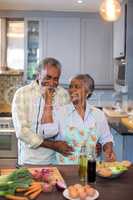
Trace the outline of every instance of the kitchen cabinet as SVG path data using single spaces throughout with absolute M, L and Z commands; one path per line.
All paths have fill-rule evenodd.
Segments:
M 98 18 L 83 18 L 81 22 L 81 50 L 81 72 L 84 73 L 89 73 L 94 78 L 96 85 L 113 85 L 113 75 L 112 46 L 112 24 L 104 22 Z
M 132 0 L 128 0 L 127 9 L 127 31 L 126 35 L 127 33 L 126 39 L 127 37 L 126 42 L 126 54 L 127 66 L 126 75 L 126 79 L 128 83 L 128 97 L 132 102 L 133 100 L 133 2 Z
M 112 131 L 114 142 L 114 150 L 116 154 L 117 160 L 121 161 L 125 159 L 124 150 L 125 149 L 125 145 L 123 136 L 122 136 L 117 132 L 113 129 L 111 129 Z
M 133 136 L 131 135 L 123 135 L 119 134 L 116 130 L 112 129 L 111 128 L 112 135 L 113 133 L 114 143 L 115 143 L 114 146 L 114 150 L 116 154 L 117 160 L 121 161 L 124 160 L 129 160 L 133 162 L 133 156 L 132 152 L 133 142 Z
M 60 17 L 62 18 L 56 17 L 50 17 L 44 19 L 44 26 L 43 24 L 44 30 L 43 28 L 44 34 L 43 33 L 44 39 L 44 53 L 44 57 L 47 56 L 54 57 L 60 60 L 62 64 L 62 73 L 61 77 L 60 82 L 64 84 L 68 83 L 70 78 L 76 74 L 80 73 L 80 20 L 77 16 L 77 18 L 69 17 Z
M 94 16 L 85 18 L 77 17 L 45 17 L 43 20 L 43 31 L 42 29 L 43 35 L 42 41 L 43 45 L 43 57 L 50 56 L 55 57 L 61 61 L 62 65 L 62 73 L 60 83 L 68 84 L 70 78 L 79 73 L 87 73 L 91 74 L 94 78 L 97 85 L 104 85 L 108 86 L 113 85 L 113 78 L 112 43 L 112 24 L 104 22 L 99 18 L 95 14 Z
M 33 80 L 35 76 L 35 71 L 37 64 L 38 64 L 41 57 L 41 49 L 42 51 L 41 42 L 41 20 L 32 18 L 33 19 L 25 19 L 25 52 L 25 62 L 26 70 L 25 79 L 28 80 Z
M 124 57 L 126 52 L 125 53 L 126 49 L 126 45 L 125 47 L 126 43 L 126 6 L 124 2 L 122 5 L 122 14 L 119 19 L 115 22 L 114 21 L 113 28 L 113 57 L 115 58 Z
M 128 86 L 128 99 L 132 101 L 133 99 L 133 80 L 132 76 L 133 72 L 133 34 L 133 2 L 132 0 L 128 0 L 126 4 L 121 7 L 124 9 L 121 17 L 118 22 L 115 22 L 114 27 L 114 47 L 113 45 L 114 53 L 114 58 L 117 58 L 124 57 L 126 64 L 125 79 L 126 83 Z M 116 70 L 115 64 L 114 67 Z M 125 23 L 125 27 L 124 25 Z
M 61 13 L 55 12 L 51 13 L 43 12 L 23 12 L 18 14 L 14 12 L 15 13 L 7 13 L 9 17 L 16 16 L 24 19 L 25 23 L 25 32 L 24 36 L 25 40 L 25 53 L 24 51 L 25 59 L 24 57 L 25 63 L 24 62 L 25 70 L 25 80 L 30 80 L 34 79 L 35 69 L 39 61 L 44 58 L 48 56 L 55 57 L 61 61 L 62 65 L 62 73 L 61 77 L 60 82 L 64 84 L 68 84 L 70 78 L 75 75 L 79 73 L 88 73 L 94 77 L 96 84 L 99 88 L 103 88 L 103 86 L 110 87 L 113 85 L 113 81 L 112 40 L 112 23 L 108 23 L 101 20 L 99 16 L 95 13 Z

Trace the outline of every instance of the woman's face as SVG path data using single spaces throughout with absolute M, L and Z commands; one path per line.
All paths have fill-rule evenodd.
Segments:
M 72 79 L 72 80 L 69 86 L 69 92 L 71 100 L 73 103 L 77 103 L 86 101 L 87 95 L 87 93 L 84 82 L 83 80 L 76 79 Z

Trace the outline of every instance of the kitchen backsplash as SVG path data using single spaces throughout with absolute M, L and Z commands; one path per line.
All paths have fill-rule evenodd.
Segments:
M 6 104 L 11 105 L 14 94 L 16 90 L 20 87 L 24 85 L 23 80 L 23 76 L 22 74 L 16 75 L 5 75 L 0 74 L 0 105 L 2 105 Z M 115 104 L 116 98 L 116 92 L 112 89 L 113 90 L 105 89 L 107 90 L 103 89 L 98 90 L 96 89 L 93 93 L 92 97 L 89 99 L 89 103 L 96 106 L 100 107 L 109 106 L 113 106 Z M 68 88 L 68 85 L 61 85 L 65 88 Z M 132 101 L 131 104 L 132 105 L 133 105 Z
M 17 75 L 8 75 L 10 74 L 6 75 L 0 74 L 0 104 L 8 104 L 10 105 L 12 101 L 15 91 L 21 86 L 23 82 L 23 78 L 22 74 L 20 75 L 21 74 Z

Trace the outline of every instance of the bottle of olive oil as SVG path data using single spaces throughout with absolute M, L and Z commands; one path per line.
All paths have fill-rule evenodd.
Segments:
M 87 173 L 87 159 L 86 150 L 86 146 L 84 145 L 82 146 L 81 147 L 81 148 L 79 156 L 79 175 L 80 181 L 86 181 Z

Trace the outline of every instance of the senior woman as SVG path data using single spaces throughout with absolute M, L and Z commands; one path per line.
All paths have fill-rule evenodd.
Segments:
M 69 87 L 69 92 L 71 100 L 70 104 L 64 106 L 60 108 L 53 113 L 53 122 L 51 126 L 55 127 L 56 135 L 58 132 L 57 140 L 64 140 L 70 145 L 74 148 L 74 152 L 70 155 L 66 157 L 59 153 L 57 153 L 57 160 L 58 164 L 78 164 L 78 156 L 82 145 L 87 144 L 85 145 L 91 144 L 96 145 L 97 141 L 101 143 L 103 148 L 105 159 L 107 161 L 115 161 L 115 154 L 113 150 L 113 138 L 110 131 L 105 115 L 102 111 L 88 104 L 88 99 L 94 90 L 94 81 L 90 75 L 86 74 L 81 74 L 74 77 L 71 81 Z

